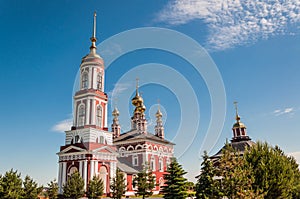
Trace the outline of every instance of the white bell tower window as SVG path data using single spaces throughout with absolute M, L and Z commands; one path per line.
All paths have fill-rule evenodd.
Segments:
M 83 104 L 79 106 L 78 115 L 78 126 L 84 126 L 85 122 L 85 107 Z
M 101 105 L 99 105 L 97 106 L 96 117 L 96 125 L 100 127 L 102 126 L 102 109 Z
M 85 72 L 82 74 L 82 78 L 81 87 L 83 89 L 87 89 L 88 87 L 88 74 L 89 73 Z
M 98 90 L 102 90 L 102 73 L 100 72 L 97 76 L 97 88 Z

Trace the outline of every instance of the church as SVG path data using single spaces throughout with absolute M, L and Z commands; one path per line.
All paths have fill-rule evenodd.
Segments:
M 89 54 L 83 57 L 80 66 L 80 89 L 74 94 L 73 111 L 73 125 L 70 130 L 65 131 L 65 142 L 58 153 L 58 179 L 59 193 L 63 194 L 63 187 L 72 173 L 78 171 L 83 179 L 85 191 L 87 189 L 89 181 L 95 176 L 99 176 L 103 181 L 104 185 L 104 194 L 109 196 L 110 190 L 110 184 L 116 173 L 117 168 L 124 173 L 127 190 L 125 195 L 134 195 L 135 191 L 133 184 L 133 180 L 136 174 L 141 171 L 146 164 L 149 164 L 151 170 L 155 178 L 156 186 L 153 194 L 158 194 L 164 182 L 163 176 L 174 154 L 174 144 L 164 138 L 164 128 L 162 120 L 163 115 L 158 107 L 156 114 L 156 125 L 154 134 L 147 131 L 147 120 L 145 116 L 145 109 L 144 100 L 140 95 L 138 85 L 136 87 L 136 93 L 132 100 L 134 111 L 131 118 L 131 130 L 121 133 L 121 128 L 118 117 L 120 113 L 116 107 L 114 109 L 112 113 L 111 129 L 108 128 L 108 105 L 109 101 L 106 93 L 104 84 L 105 76 L 105 68 L 104 61 L 97 52 L 96 41 L 96 14 L 94 14 L 94 21 Z

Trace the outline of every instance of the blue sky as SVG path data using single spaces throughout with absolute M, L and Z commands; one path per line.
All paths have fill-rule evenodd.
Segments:
M 300 3 L 296 0 L 287 2 L 278 0 L 270 1 L 228 1 L 221 3 L 217 0 L 207 1 L 140 1 L 136 0 L 128 1 L 5 1 L 1 0 L 0 5 L 0 45 L 0 64 L 1 68 L 0 79 L 1 95 L 0 102 L 1 138 L 0 174 L 12 168 L 17 169 L 24 175 L 29 174 L 42 185 L 57 177 L 57 154 L 59 146 L 64 144 L 64 133 L 60 132 L 65 127 L 72 115 L 72 95 L 74 83 L 81 59 L 89 51 L 93 12 L 97 10 L 97 34 L 99 47 L 102 42 L 121 32 L 137 28 L 150 27 L 167 28 L 181 33 L 194 40 L 206 49 L 218 69 L 223 81 L 227 100 L 220 102 L 226 104 L 226 117 L 222 132 L 215 132 L 218 138 L 211 145 L 209 154 L 213 154 L 221 148 L 227 138 L 232 139 L 231 127 L 234 122 L 234 101 L 239 101 L 239 112 L 243 122 L 248 126 L 248 134 L 254 141 L 258 140 L 267 141 L 273 145 L 279 145 L 286 153 L 291 153 L 300 159 L 299 130 L 300 112 L 300 66 Z M 168 139 L 175 139 L 177 134 L 186 135 L 191 141 L 179 159 L 188 173 L 191 180 L 199 171 L 201 148 L 211 120 L 211 94 L 209 88 L 215 85 L 206 85 L 202 74 L 198 74 L 194 67 L 183 58 L 172 53 L 156 49 L 141 49 L 123 55 L 113 62 L 106 71 L 106 92 L 112 94 L 115 88 L 117 101 L 121 114 L 122 127 L 125 131 L 129 125 L 129 115 L 132 111 L 129 96 L 133 96 L 135 77 L 139 76 L 141 80 L 141 91 L 147 107 L 147 115 L 150 125 L 149 130 L 153 132 L 153 116 L 157 108 L 158 98 L 165 116 L 165 132 Z M 194 92 L 199 107 L 193 107 L 189 101 L 181 101 L 181 96 L 189 98 L 187 87 L 188 83 Z M 166 79 L 173 76 L 175 81 L 169 81 L 164 85 L 157 78 Z M 193 120 L 198 116 L 192 110 L 199 109 L 200 116 L 199 125 Z M 182 118 L 183 110 L 189 110 L 188 117 Z M 179 133 L 180 121 L 184 121 L 184 128 Z M 186 48 L 185 43 L 178 43 L 178 48 Z M 181 150 L 179 141 L 176 148 Z M 149 68 L 153 67 L 152 73 L 148 72 Z M 165 66 L 156 66 L 154 62 Z M 118 46 L 111 47 L 118 51 Z M 174 85 L 178 90 L 171 90 Z M 169 69 L 163 72 L 159 69 Z

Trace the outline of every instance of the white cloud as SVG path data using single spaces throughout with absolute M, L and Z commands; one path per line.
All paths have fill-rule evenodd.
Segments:
M 285 115 L 283 114 L 293 115 L 295 111 L 293 107 L 289 107 L 289 108 L 282 109 L 278 109 L 274 111 L 273 112 L 274 115 L 276 116 Z
M 300 151 L 295 151 L 297 152 L 293 152 L 287 153 L 287 155 L 292 156 L 294 157 L 300 168 Z
M 51 129 L 52 131 L 59 132 L 63 132 L 67 130 L 70 130 L 72 125 L 73 125 L 73 120 L 74 119 L 71 118 L 67 119 L 60 121 L 54 125 Z
M 115 83 L 114 89 L 112 91 L 108 92 L 108 95 L 110 99 L 114 101 L 114 100 L 118 100 L 114 98 L 118 97 L 117 96 L 125 91 L 129 88 L 133 86 L 129 83 L 117 83 L 116 85 Z
M 281 0 L 275 0 L 271 1 L 267 0 L 242 0 L 229 0 L 225 1 L 221 0 L 173 0 L 163 10 L 158 13 L 156 21 L 163 22 L 173 25 L 178 25 L 187 23 L 193 20 L 202 20 L 207 26 L 209 33 L 207 40 L 206 47 L 210 50 L 223 50 L 241 45 L 251 44 L 259 39 L 266 39 L 273 35 L 286 34 L 292 34 L 300 30 L 297 26 L 300 21 L 300 0 L 294 0 L 285 1 Z

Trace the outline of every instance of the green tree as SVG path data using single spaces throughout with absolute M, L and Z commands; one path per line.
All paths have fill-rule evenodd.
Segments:
M 9 172 L 8 170 L 2 178 L 1 176 L 0 184 L 1 182 L 0 188 L 0 198 L 3 199 L 21 199 L 22 197 L 23 190 L 22 187 L 22 183 L 21 174 L 16 171 L 12 171 L 14 170 L 12 168 Z
M 53 181 L 49 181 L 51 182 L 47 184 L 48 187 L 47 194 L 49 198 L 50 199 L 57 199 L 58 197 L 58 184 L 55 179 Z
M 38 184 L 32 179 L 27 175 L 24 180 L 23 183 L 23 195 L 22 193 L 23 197 L 21 198 L 26 199 L 36 199 L 41 191 L 42 189 L 42 187 L 38 187 Z
M 198 199 L 202 199 L 219 198 L 221 194 L 219 190 L 221 189 L 217 186 L 219 185 L 216 180 L 213 179 L 216 177 L 216 170 L 206 151 L 204 151 L 203 160 L 201 164 L 201 170 L 196 185 L 196 198 Z
M 155 187 L 155 179 L 153 175 L 152 176 L 152 172 L 150 169 L 148 165 L 146 166 L 145 166 L 143 170 L 137 174 L 137 177 L 133 179 L 135 180 L 133 182 L 134 186 L 137 186 L 137 195 L 143 196 L 142 197 L 143 199 L 146 197 L 151 196 L 153 193 L 152 189 Z
M 96 199 L 102 196 L 104 192 L 103 193 L 104 189 L 104 185 L 103 182 L 101 178 L 97 176 L 94 176 L 92 180 L 89 181 L 88 188 L 87 197 L 92 199 Z
M 248 151 L 245 152 L 244 157 L 246 162 L 247 170 L 251 169 L 253 177 L 255 179 L 252 186 L 254 190 L 259 191 L 261 190 L 265 195 L 265 199 L 282 198 L 297 198 L 299 193 L 300 179 L 300 174 L 297 163 L 292 157 L 288 157 L 279 147 L 273 147 L 266 143 L 258 142 L 255 146 L 251 147 Z
M 125 183 L 124 174 L 118 169 L 117 169 L 115 178 L 113 178 L 112 183 L 110 187 L 112 191 L 112 198 L 117 199 L 121 199 L 123 194 L 124 194 L 126 190 L 126 186 L 127 187 Z
M 226 145 L 218 165 L 216 175 L 221 179 L 217 181 L 220 184 L 216 186 L 221 190 L 221 195 L 231 199 L 237 198 L 242 199 L 254 199 L 263 198 L 263 195 L 260 190 L 253 190 L 252 186 L 254 181 L 254 179 L 251 172 L 251 168 L 247 168 L 245 165 L 245 161 L 243 157 L 239 152 L 234 150 L 230 145 Z
M 80 175 L 78 171 L 76 171 L 68 177 L 68 179 L 66 183 L 63 187 L 63 194 L 65 198 L 68 198 L 77 199 L 83 196 L 84 196 L 84 181 Z
M 167 170 L 167 172 L 164 176 L 165 181 L 165 185 L 161 188 L 163 188 L 162 191 L 165 199 L 185 199 L 187 195 L 185 184 L 187 179 L 182 176 L 188 173 L 184 171 L 181 165 L 177 162 L 176 158 L 173 158 Z

